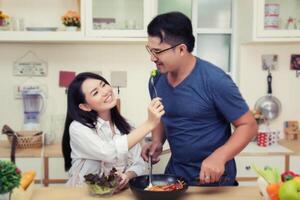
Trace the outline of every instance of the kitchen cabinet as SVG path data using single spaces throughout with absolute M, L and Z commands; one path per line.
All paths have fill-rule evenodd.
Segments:
M 13 30 L 13 22 L 9 30 L 0 30 L 0 42 L 102 42 L 140 42 L 145 43 L 147 40 L 147 26 L 150 21 L 155 15 L 171 11 L 180 11 L 186 14 L 192 21 L 195 39 L 195 46 L 193 54 L 203 59 L 208 60 L 230 74 L 231 74 L 234 80 L 236 76 L 236 52 L 234 34 L 234 26 L 235 0 L 113 0 L 109 1 L 105 0 L 87 0 L 83 1 L 77 0 L 62 1 L 58 0 L 44 0 L 42 7 L 40 1 L 36 0 L 27 0 L 25 5 L 25 0 L 12 0 L 10 1 L 0 0 L 0 10 L 11 16 L 11 21 L 23 21 L 24 30 Z M 73 32 L 66 31 L 64 26 L 61 21 L 61 17 L 68 10 L 74 10 L 80 13 L 81 19 L 81 30 Z M 29 27 L 38 27 L 43 29 L 32 31 L 25 31 Z M 20 4 L 24 6 L 15 6 Z M 51 31 L 51 28 L 56 30 Z
M 103 0 L 86 0 L 86 31 L 87 37 L 94 37 L 115 38 L 119 37 L 124 38 L 146 38 L 146 27 L 149 22 L 151 18 L 152 5 L 150 0 L 109 0 L 111 1 Z
M 239 1 L 239 5 L 238 14 L 240 16 L 239 21 L 240 29 L 245 36 L 242 41 L 245 42 L 279 42 L 296 41 L 300 41 L 300 2 L 297 0 L 247 0 L 245 1 Z
M 0 41 L 11 42 L 39 42 L 43 41 L 48 42 L 69 42 L 110 41 L 117 42 L 126 41 L 146 41 L 146 26 L 151 19 L 153 9 L 151 0 L 114 0 L 110 1 L 100 0 L 88 0 L 84 1 L 76 0 L 65 1 L 55 0 L 47 0 L 43 1 L 44 8 L 38 0 L 30 0 L 26 1 L 26 5 L 20 9 L 16 5 L 21 3 L 17 0 L 8 1 L 0 0 L 0 10 L 11 16 L 11 20 L 18 20 L 22 19 L 24 22 L 24 30 L 15 30 L 12 24 L 6 29 L 0 29 Z M 81 27 L 79 31 L 70 32 L 62 25 L 61 18 L 68 10 L 74 10 L 80 13 L 81 21 Z M 37 27 L 40 30 L 28 31 L 27 27 Z M 46 17 L 36 17 L 42 15 Z
M 281 172 L 286 171 L 286 167 L 285 163 L 286 159 L 284 155 L 277 155 L 279 156 L 273 155 L 275 156 L 238 156 L 235 158 L 237 167 L 237 179 L 241 185 L 253 185 L 253 181 L 255 184 L 257 179 L 257 175 L 253 169 L 253 165 L 254 165 L 260 168 L 263 168 L 267 166 L 275 167 Z
M 4 12 L 10 16 L 9 25 L 0 27 L 0 41 L 10 42 L 14 41 L 18 42 L 29 41 L 29 42 L 36 41 L 76 41 L 84 39 L 84 28 L 82 28 L 78 31 L 68 32 L 62 23 L 61 18 L 68 10 L 74 10 L 80 13 L 81 17 L 82 27 L 86 26 L 85 25 L 84 14 L 83 6 L 84 7 L 83 1 L 77 0 L 64 1 L 58 0 L 44 0 L 42 4 L 39 0 L 26 0 L 28 1 L 10 0 L 11 1 L 0 0 L 0 10 Z
M 179 11 L 187 15 L 192 20 L 194 34 L 196 42 L 195 43 L 194 54 L 201 58 L 209 61 L 221 68 L 235 79 L 236 73 L 235 68 L 235 44 L 233 28 L 235 28 L 234 24 L 235 8 L 235 0 L 156 0 L 154 7 L 156 11 L 155 15 L 171 11 Z

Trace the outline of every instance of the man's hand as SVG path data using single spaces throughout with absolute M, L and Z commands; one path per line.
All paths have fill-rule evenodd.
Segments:
M 147 162 L 148 162 L 149 154 L 152 155 L 152 163 L 154 164 L 160 161 L 160 159 L 159 157 L 162 152 L 162 144 L 159 142 L 151 142 L 153 143 L 148 143 L 144 145 L 143 144 L 142 152 L 141 154 L 143 159 Z
M 216 155 L 213 154 L 209 156 L 202 162 L 200 173 L 199 174 L 200 182 L 205 184 L 212 183 L 219 181 L 220 177 L 224 174 L 225 166 L 225 161 L 221 158 Z

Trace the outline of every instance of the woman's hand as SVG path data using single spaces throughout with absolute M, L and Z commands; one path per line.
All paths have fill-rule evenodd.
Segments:
M 128 175 L 125 173 L 118 173 L 118 174 L 121 178 L 121 180 L 118 185 L 114 192 L 115 193 L 120 192 L 122 190 L 127 188 L 128 187 L 128 183 L 130 179 Z
M 165 113 L 164 108 L 164 107 L 161 102 L 161 98 L 158 97 L 153 99 L 148 107 L 148 122 L 154 127 L 152 128 L 156 127 L 159 123 L 162 115 Z

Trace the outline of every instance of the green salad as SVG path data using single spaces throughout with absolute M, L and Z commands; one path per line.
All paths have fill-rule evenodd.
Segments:
M 116 172 L 118 171 L 114 168 L 110 171 L 109 175 L 104 175 L 103 173 L 101 177 L 99 174 L 89 174 L 84 176 L 86 182 L 89 188 L 89 190 L 92 194 L 97 195 L 112 194 L 118 185 L 121 180 L 121 178 Z

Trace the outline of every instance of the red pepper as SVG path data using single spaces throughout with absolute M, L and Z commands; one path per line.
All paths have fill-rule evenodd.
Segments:
M 281 174 L 281 178 L 282 182 L 284 182 L 292 179 L 296 176 L 300 176 L 300 175 L 295 173 L 292 171 L 287 171 Z

